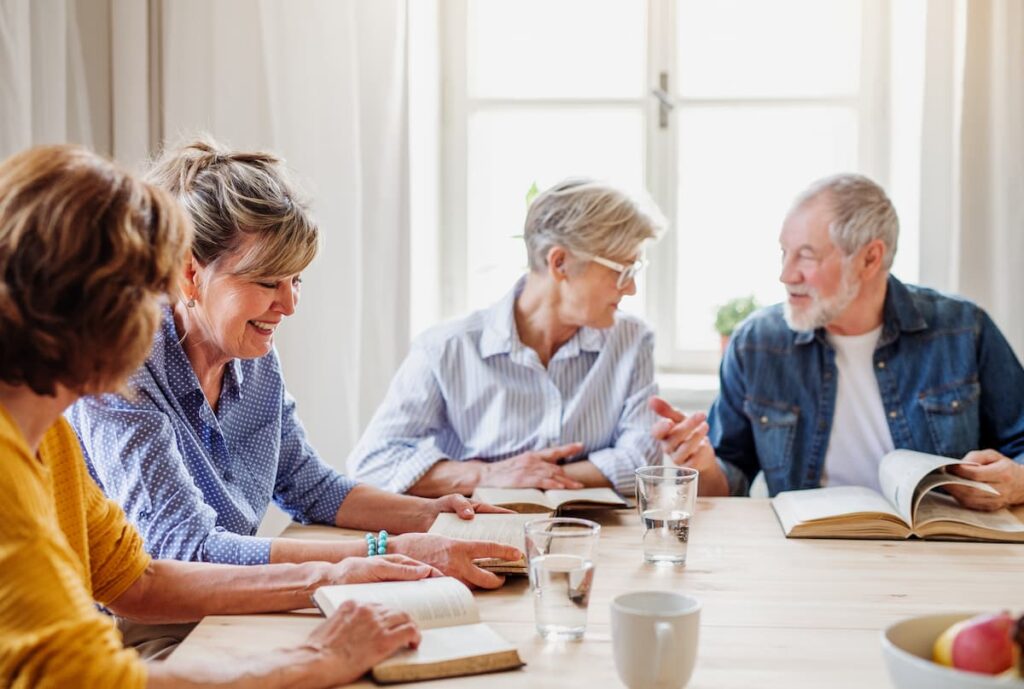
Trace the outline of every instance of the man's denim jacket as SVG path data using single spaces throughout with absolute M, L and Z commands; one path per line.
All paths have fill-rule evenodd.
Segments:
M 928 289 L 905 285 L 890 275 L 884 304 L 883 330 L 873 356 L 874 368 L 895 447 L 958 458 L 975 449 L 993 449 L 1019 462 L 1024 461 L 1024 371 L 1004 337 L 985 312 L 972 303 Z M 769 492 L 819 487 L 830 436 L 836 398 L 837 376 L 835 354 L 822 329 L 812 332 L 795 332 L 786 325 L 781 304 L 760 311 L 744 322 L 732 337 L 721 368 L 721 391 L 709 414 L 710 437 L 733 494 L 744 494 L 758 470 L 763 470 Z

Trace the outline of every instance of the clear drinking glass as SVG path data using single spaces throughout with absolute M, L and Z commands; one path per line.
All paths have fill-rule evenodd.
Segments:
M 601 527 L 593 521 L 573 518 L 552 518 L 528 522 L 524 527 L 530 586 L 534 597 L 536 626 L 539 634 L 546 639 L 581 639 L 586 628 L 587 611 L 594 572 L 594 562 Z
M 666 465 L 657 465 L 636 469 L 636 483 L 637 505 L 643 528 L 643 552 L 645 562 L 684 565 L 686 560 L 690 521 L 693 513 L 698 483 L 698 471 L 691 468 Z

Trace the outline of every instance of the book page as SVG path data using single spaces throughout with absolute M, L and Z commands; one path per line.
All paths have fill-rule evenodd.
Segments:
M 547 503 L 554 510 L 564 504 L 572 502 L 589 502 L 619 506 L 626 506 L 626 502 L 616 493 L 612 489 L 605 487 L 597 488 L 569 489 L 558 490 L 554 489 L 546 491 Z
M 879 467 L 879 478 L 882 495 L 891 503 L 901 518 L 909 525 L 913 523 L 913 510 L 917 488 L 925 476 L 939 468 L 957 464 L 960 460 L 901 449 L 889 453 L 882 458 Z
M 940 521 L 961 523 L 979 527 L 983 529 L 1007 533 L 1024 533 L 1024 524 L 1006 508 L 991 512 L 972 510 L 961 505 L 950 495 L 935 493 L 929 493 L 922 497 L 916 512 L 917 526 L 924 526 L 930 523 Z
M 932 490 L 941 486 L 951 484 L 964 485 L 993 494 L 998 494 L 997 490 L 989 484 L 967 479 L 941 471 L 926 476 L 922 479 L 915 490 L 915 497 L 913 507 L 914 525 L 920 524 L 922 519 L 919 513 L 920 505 L 924 499 Z
M 479 613 L 469 589 L 456 579 L 449 577 L 441 577 L 414 581 L 384 582 L 327 586 L 319 588 L 314 595 L 315 601 L 326 614 L 331 614 L 346 600 L 377 603 L 408 613 L 422 629 L 427 629 L 457 625 L 472 624 L 479 622 Z
M 437 629 L 427 629 L 422 632 L 422 641 L 417 649 L 404 649 L 374 667 L 375 671 L 380 668 L 399 665 L 434 663 L 501 652 L 516 651 L 516 647 L 504 639 L 487 624 L 477 624 Z
M 859 514 L 884 514 L 899 518 L 892 506 L 879 494 L 868 488 L 857 486 L 836 486 L 823 488 L 781 492 L 772 499 L 772 503 L 786 533 L 790 533 L 795 526 L 805 523 Z
M 537 489 L 498 488 L 478 487 L 475 491 L 473 497 L 478 500 L 496 506 L 519 504 L 534 505 L 541 507 L 548 508 L 546 497 L 544 493 Z M 550 507 L 552 511 L 556 507 Z
M 494 541 L 515 547 L 524 553 L 524 558 L 516 562 L 525 564 L 525 539 L 524 524 L 544 517 L 533 514 L 477 514 L 472 520 L 463 520 L 453 513 L 440 513 L 428 532 L 458 539 Z M 496 564 L 501 561 L 492 559 L 487 561 Z

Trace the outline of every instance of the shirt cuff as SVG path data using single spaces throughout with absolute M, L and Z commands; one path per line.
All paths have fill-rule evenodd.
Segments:
M 429 471 L 432 466 L 445 459 L 450 459 L 430 441 L 422 444 L 410 455 L 392 460 L 392 473 L 381 487 L 394 493 L 403 493 L 407 491 Z
M 221 527 L 216 527 L 215 531 L 208 536 L 203 547 L 202 558 L 204 562 L 239 565 L 255 565 L 270 564 L 271 539 L 252 536 L 246 536 L 227 531 Z
M 635 473 L 636 469 L 646 465 L 643 458 L 639 453 L 617 448 L 607 448 L 590 453 L 587 458 L 605 477 L 617 492 L 624 496 L 633 496 L 635 492 Z
M 333 526 L 336 524 L 336 516 L 344 500 L 348 495 L 359 483 L 340 474 L 336 474 L 322 487 L 316 499 L 301 515 L 297 515 L 298 520 L 303 523 L 310 523 L 325 524 Z
M 716 457 L 719 466 L 726 476 L 729 489 L 730 496 L 747 496 L 749 489 L 749 482 L 743 472 L 736 466 L 728 462 Z

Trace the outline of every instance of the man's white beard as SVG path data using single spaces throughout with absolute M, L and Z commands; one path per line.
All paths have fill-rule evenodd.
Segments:
M 789 294 L 806 294 L 811 297 L 812 301 L 810 305 L 797 311 L 792 306 L 788 300 L 784 303 L 784 315 L 787 325 L 795 331 L 812 331 L 825 326 L 839 317 L 852 303 L 856 298 L 860 289 L 860 282 L 853 277 L 853 271 L 844 266 L 839 286 L 835 295 L 826 299 L 822 299 L 814 288 L 808 288 L 802 291 L 790 287 Z

